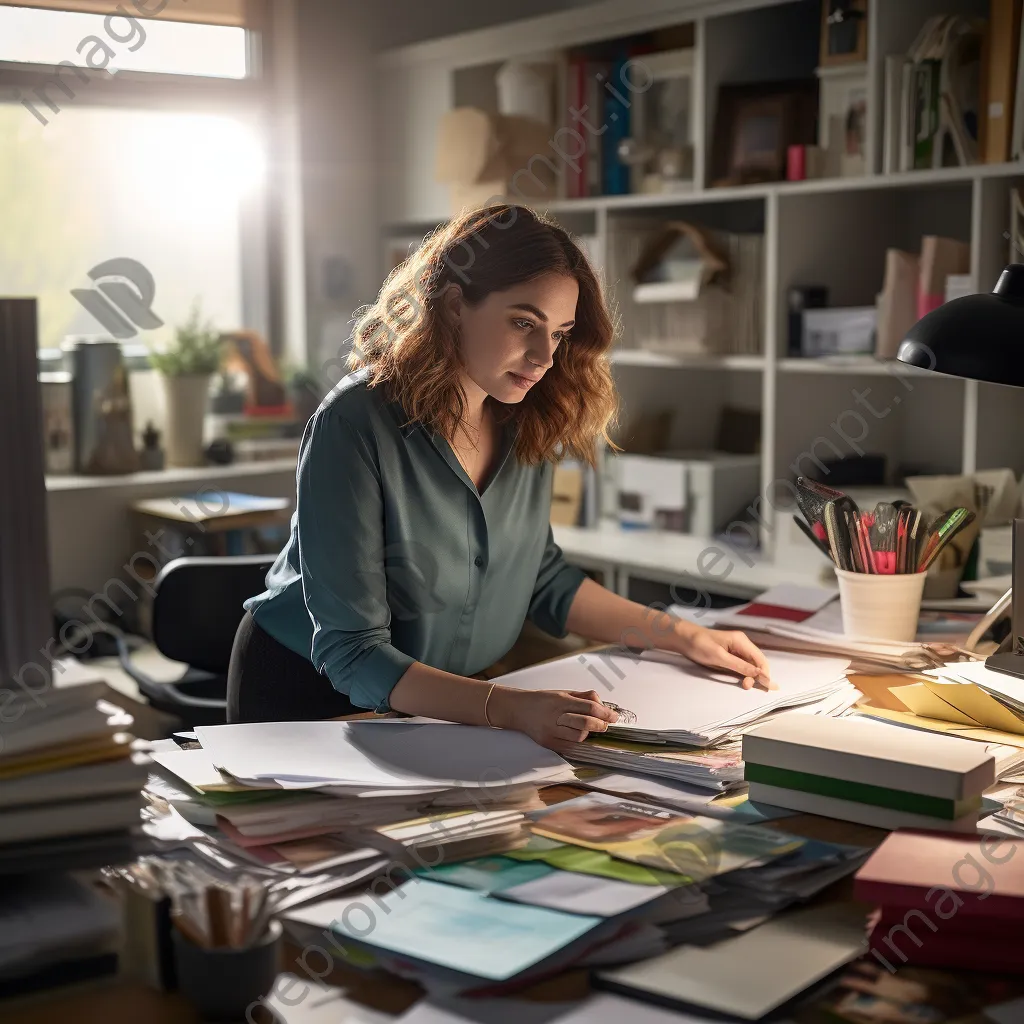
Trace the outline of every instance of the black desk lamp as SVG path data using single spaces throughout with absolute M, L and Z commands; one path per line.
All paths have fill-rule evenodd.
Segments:
M 966 296 L 946 303 L 924 317 L 912 327 L 898 349 L 897 359 L 907 364 L 957 377 L 1020 387 L 1024 387 L 1024 264 L 1011 264 L 1004 269 L 992 293 Z M 1011 652 L 991 655 L 985 663 L 989 668 L 1024 679 L 1024 519 L 1014 519 L 1012 533 L 1012 592 L 1019 598 L 1011 604 Z

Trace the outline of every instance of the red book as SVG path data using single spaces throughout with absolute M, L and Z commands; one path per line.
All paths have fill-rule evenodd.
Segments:
M 952 925 L 954 919 L 962 917 L 1008 919 L 1024 923 L 1024 841 L 1008 837 L 902 830 L 890 834 L 856 874 L 854 890 L 856 899 L 885 908 L 890 918 L 897 908 L 920 911 L 941 928 Z
M 1024 943 L 1019 934 L 1011 940 L 1001 936 L 986 936 L 982 933 L 959 933 L 947 928 L 953 921 L 933 920 L 935 931 L 913 910 L 897 920 L 878 924 L 869 934 L 869 950 L 876 960 L 880 958 L 896 968 L 906 964 L 923 967 L 950 968 L 991 972 L 1024 973 Z
M 568 127 L 582 136 L 583 141 L 578 143 L 575 138 L 567 138 L 563 144 L 564 150 L 573 158 L 571 163 L 567 161 L 565 169 L 566 198 L 580 198 L 587 195 L 586 177 L 587 173 L 587 150 L 589 133 L 584 125 L 570 114 Z M 581 111 L 586 102 L 586 59 L 579 55 L 570 55 L 567 65 L 567 109 Z

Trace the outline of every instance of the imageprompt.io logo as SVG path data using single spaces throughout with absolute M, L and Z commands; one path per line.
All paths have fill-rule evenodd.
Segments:
M 115 339 L 122 340 L 134 337 L 140 329 L 153 329 L 162 326 L 164 322 L 152 312 L 152 306 L 155 294 L 155 284 L 152 274 L 138 261 L 128 258 L 115 258 L 99 263 L 89 271 L 87 276 L 95 283 L 95 288 L 75 288 L 70 293 Z

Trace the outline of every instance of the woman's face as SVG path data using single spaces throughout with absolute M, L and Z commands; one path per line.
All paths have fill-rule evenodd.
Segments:
M 551 366 L 556 348 L 565 341 L 574 323 L 579 289 L 574 277 L 551 273 L 502 291 L 492 292 L 476 308 L 467 304 L 457 286 L 450 286 L 445 298 L 448 313 L 457 324 L 460 334 L 460 349 L 464 365 L 464 383 L 468 390 L 474 388 L 502 403 L 511 404 L 520 402 Z

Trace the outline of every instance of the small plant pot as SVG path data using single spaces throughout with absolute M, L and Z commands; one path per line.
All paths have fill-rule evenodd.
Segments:
M 204 423 L 209 401 L 211 374 L 200 375 L 162 376 L 166 402 L 166 443 L 167 465 L 177 467 L 196 467 L 204 465 Z

